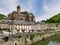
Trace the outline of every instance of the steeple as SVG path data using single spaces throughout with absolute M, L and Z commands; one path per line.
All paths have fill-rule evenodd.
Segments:
M 17 13 L 20 13 L 21 9 L 20 5 L 18 5 L 17 8 Z

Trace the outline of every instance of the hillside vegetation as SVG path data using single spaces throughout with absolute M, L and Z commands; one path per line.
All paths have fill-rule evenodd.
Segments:
M 60 13 L 50 18 L 43 22 L 50 23 L 60 23 Z
M 5 15 L 1 14 L 0 15 L 0 20 L 4 19 L 4 17 L 7 17 Z

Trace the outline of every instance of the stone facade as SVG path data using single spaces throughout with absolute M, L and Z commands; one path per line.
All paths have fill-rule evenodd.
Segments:
M 32 32 L 33 29 L 34 31 L 35 23 L 33 22 L 28 22 L 17 20 L 12 20 L 14 21 L 10 20 L 3 20 L 1 24 L 0 22 L 0 28 L 3 30 L 8 30 L 8 28 L 11 32 L 11 33 L 15 34 L 19 32 L 19 33 L 23 33 Z
M 11 20 L 20 20 L 33 22 L 35 21 L 35 17 L 32 13 L 26 12 L 28 11 L 21 12 L 21 7 L 19 6 L 17 6 L 17 11 L 13 11 L 12 13 L 8 14 L 8 17 L 7 15 L 6 19 Z
M 43 31 L 47 29 L 48 27 L 48 25 L 43 22 L 37 22 L 35 25 L 36 29 L 35 30 L 39 32 L 39 31 Z

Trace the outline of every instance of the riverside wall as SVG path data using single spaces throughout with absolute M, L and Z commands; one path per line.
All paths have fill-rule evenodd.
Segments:
M 20 38 L 13 37 L 15 38 L 10 37 L 8 41 L 7 42 L 5 41 L 1 38 L 0 39 L 0 45 L 29 45 L 33 43 L 37 42 L 43 39 L 44 38 L 45 39 L 54 35 L 56 34 L 54 33 L 47 33 L 43 35 L 35 34 L 35 38 L 32 40 L 30 40 L 30 36 L 29 34 L 27 38 L 27 36 L 24 36 Z

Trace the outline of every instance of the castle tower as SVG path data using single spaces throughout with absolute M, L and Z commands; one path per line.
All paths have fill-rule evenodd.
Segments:
M 20 6 L 18 4 L 17 9 L 17 13 L 19 14 L 21 10 Z

